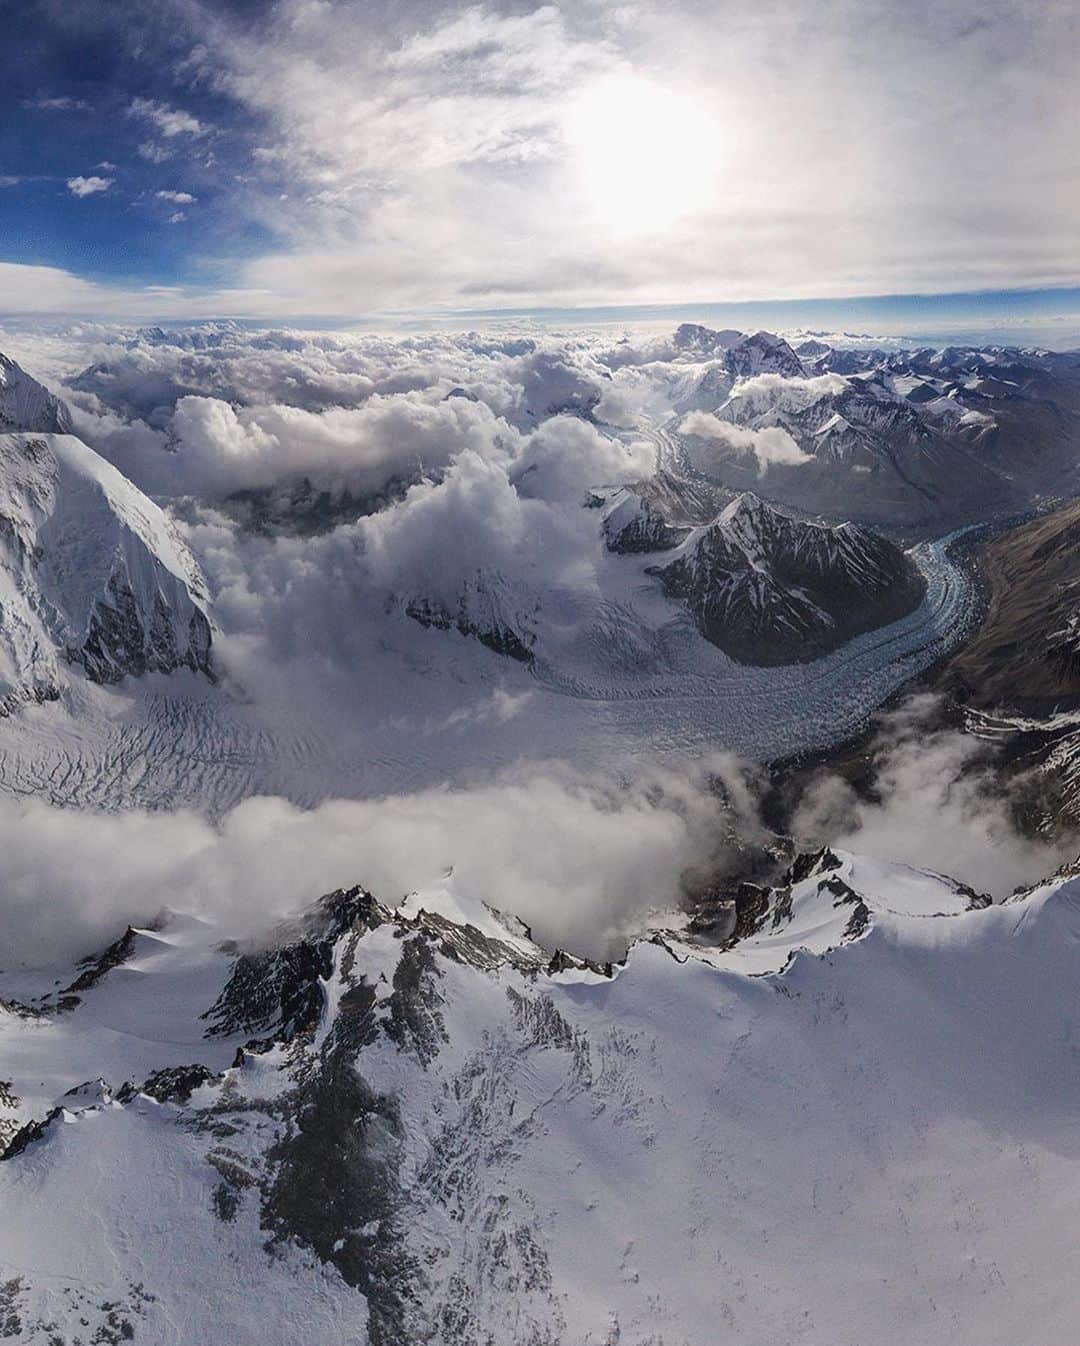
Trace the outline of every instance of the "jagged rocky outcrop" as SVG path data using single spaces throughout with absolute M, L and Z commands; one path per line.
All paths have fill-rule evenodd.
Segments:
M 704 637 L 741 662 L 771 665 L 814 659 L 863 631 L 897 620 L 918 606 L 926 586 L 915 564 L 895 544 L 848 523 L 832 528 L 791 518 L 745 492 L 728 505 L 712 524 L 691 534 L 674 560 L 649 570 L 659 578 L 666 595 L 687 605 Z

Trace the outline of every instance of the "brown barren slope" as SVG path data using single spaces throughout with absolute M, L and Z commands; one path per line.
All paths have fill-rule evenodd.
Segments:
M 979 707 L 1002 706 L 1038 713 L 1080 701 L 1080 501 L 1072 501 L 1047 515 L 1023 524 L 994 539 L 981 555 L 980 566 L 989 590 L 988 614 L 978 632 L 948 665 L 943 682 Z

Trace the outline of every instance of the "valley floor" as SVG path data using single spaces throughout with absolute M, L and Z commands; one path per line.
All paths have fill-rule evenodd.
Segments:
M 0 790 L 83 806 L 165 808 L 186 805 L 217 813 L 254 794 L 278 794 L 304 806 L 332 797 L 357 797 L 420 788 L 524 761 L 557 759 L 590 769 L 631 772 L 640 759 L 675 761 L 721 749 L 761 762 L 826 747 L 855 733 L 877 706 L 963 640 L 978 611 L 971 575 L 950 555 L 955 534 L 915 548 L 913 554 L 927 582 L 927 598 L 909 617 L 859 637 L 823 659 L 779 668 L 740 666 L 699 637 L 688 616 L 674 617 L 652 581 L 624 580 L 625 599 L 594 611 L 553 658 L 526 669 L 452 632 L 425 630 L 406 620 L 371 642 L 371 657 L 353 670 L 350 722 L 342 722 L 340 687 L 332 717 L 322 713 L 317 694 L 298 699 L 269 675 L 255 700 L 235 686 L 214 687 L 184 672 L 101 688 L 77 680 L 61 702 L 26 708 L 0 722 Z M 643 657 L 642 631 L 654 632 Z

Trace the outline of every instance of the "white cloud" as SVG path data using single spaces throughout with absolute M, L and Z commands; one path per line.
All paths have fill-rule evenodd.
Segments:
M 257 27 L 218 21 L 199 33 L 198 78 L 241 103 L 260 123 L 260 158 L 237 203 L 274 231 L 281 243 L 244 269 L 243 289 L 266 292 L 260 312 L 350 314 L 363 292 L 365 309 L 684 302 L 1066 284 L 1080 280 L 1071 243 L 1078 187 L 1060 168 L 1060 150 L 1073 134 L 1067 87 L 1078 38 L 1062 6 L 1043 6 L 1037 13 L 967 0 L 904 23 L 889 5 L 839 0 L 811 20 L 803 4 L 784 0 L 762 13 L 716 16 L 688 2 L 608 7 L 601 22 L 593 7 L 546 5 L 521 14 L 482 4 L 418 17 L 412 6 L 382 13 L 378 27 L 352 4 L 285 0 Z M 974 146 L 948 140 L 969 124 L 994 124 L 996 134 Z
M 114 179 L 110 177 L 92 176 L 78 176 L 67 179 L 67 186 L 72 195 L 79 198 L 105 192 L 113 185 Z
M 179 400 L 170 428 L 177 450 L 166 458 L 166 466 L 176 473 L 177 493 L 223 494 L 236 489 L 266 486 L 304 474 L 319 482 L 364 493 L 382 488 L 393 475 L 412 476 L 445 468 L 453 455 L 469 449 L 494 458 L 500 457 L 499 437 L 511 438 L 514 432 L 482 403 L 409 393 L 386 397 L 374 396 L 359 408 L 331 408 L 319 413 L 282 405 L 235 409 L 223 400 L 190 396 Z
M 141 158 L 151 163 L 158 164 L 164 163 L 173 157 L 173 150 L 152 141 L 140 142 L 137 148 L 137 152 Z
M 694 411 L 685 416 L 680 423 L 680 433 L 713 440 L 732 450 L 752 453 L 757 461 L 759 474 L 764 475 L 772 465 L 796 466 L 811 461 L 812 456 L 802 450 L 787 430 L 780 427 L 772 427 L 756 430 L 727 422 L 710 412 Z
M 182 109 L 176 109 L 158 101 L 142 97 L 136 97 L 130 103 L 128 109 L 129 115 L 150 121 L 161 135 L 167 139 L 171 139 L 181 135 L 200 136 L 208 129 L 195 117 Z
M 171 213 L 168 217 L 168 222 L 172 224 L 183 222 L 187 217 L 185 212 L 177 210 Z
M 1016 886 L 1035 881 L 1075 855 L 1077 838 L 1066 835 L 1054 842 L 1026 837 L 1017 829 L 1004 796 L 995 782 L 992 761 L 984 742 L 936 723 L 941 701 L 933 695 L 912 696 L 898 711 L 884 717 L 871 750 L 875 760 L 873 788 L 877 801 L 859 798 L 843 778 L 829 774 L 813 784 L 802 800 L 792 825 L 797 840 L 803 845 L 831 844 L 870 856 L 945 873 L 997 898 L 1007 896 Z
M 69 96 L 41 96 L 23 100 L 21 106 L 29 110 L 54 111 L 90 111 L 90 104 L 81 99 Z
M 559 767 L 512 771 L 469 789 L 438 788 L 371 801 L 334 801 L 307 812 L 276 798 L 253 798 L 235 808 L 216 825 L 191 812 L 101 814 L 53 808 L 40 801 L 0 798 L 0 877 L 7 957 L 28 962 L 80 957 L 118 936 L 127 922 L 147 922 L 167 907 L 220 921 L 223 934 L 256 935 L 336 887 L 362 883 L 391 905 L 415 888 L 439 882 L 451 866 L 460 892 L 513 912 L 531 923 L 540 940 L 608 957 L 652 908 L 669 908 L 679 900 L 684 870 L 712 859 L 722 808 L 706 786 L 708 771 L 728 769 L 724 758 L 682 772 L 648 771 L 632 787 Z
M 155 191 L 155 198 L 178 205 L 189 205 L 194 203 L 196 198 L 191 194 L 185 191 L 175 190 L 168 189 Z

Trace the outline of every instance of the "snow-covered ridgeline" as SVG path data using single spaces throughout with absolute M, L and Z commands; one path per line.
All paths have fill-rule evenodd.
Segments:
M 802 1335 L 843 1345 L 947 1339 L 963 1346 L 1049 1346 L 1071 1330 L 1080 1167 L 1068 1120 L 1078 1107 L 1072 998 L 1080 904 L 1071 872 L 994 907 L 943 877 L 829 852 L 799 859 L 785 883 L 744 907 L 738 944 L 703 948 L 688 928 L 635 944 L 624 964 L 605 969 L 537 949 L 525 932 L 448 887 L 416 895 L 395 912 L 358 890 L 333 895 L 267 949 L 238 957 L 217 947 L 214 931 L 172 915 L 128 935 L 87 968 L 0 977 L 8 1127 L 59 1107 L 46 1125 L 22 1133 L 1 1168 L 6 1310 L 22 1341 L 38 1344 L 108 1327 L 122 1338 L 174 1346 L 194 1340 L 293 1346 L 299 1334 L 385 1346 L 392 1342 L 715 1340 L 761 1344 Z

